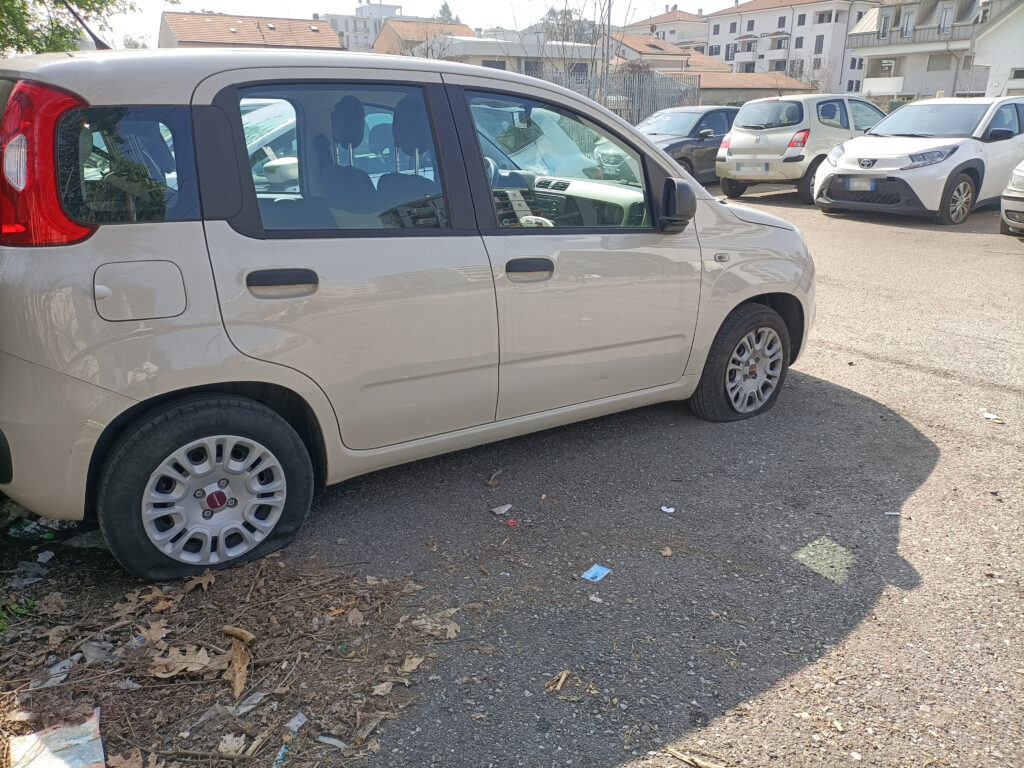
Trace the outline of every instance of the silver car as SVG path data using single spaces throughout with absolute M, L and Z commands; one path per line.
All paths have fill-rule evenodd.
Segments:
M 258 557 L 290 542 L 307 514 L 315 488 L 396 464 L 660 401 L 688 400 L 697 416 L 716 421 L 742 420 L 773 408 L 814 319 L 814 266 L 799 231 L 779 218 L 721 203 L 679 174 L 671 158 L 622 120 L 585 98 L 537 79 L 443 61 L 328 52 L 197 49 L 88 53 L 0 59 L 0 491 L 45 517 L 97 520 L 117 560 L 140 578 L 167 579 Z M 633 180 L 603 178 L 594 151 L 613 144 L 638 171 Z

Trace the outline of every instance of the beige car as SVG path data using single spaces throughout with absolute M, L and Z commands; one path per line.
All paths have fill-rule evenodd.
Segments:
M 814 316 L 814 267 L 799 231 L 775 217 L 716 202 L 630 125 L 588 100 L 536 79 L 441 61 L 318 52 L 185 50 L 66 54 L 0 60 L 0 491 L 43 516 L 75 520 L 95 516 L 117 559 L 138 577 L 162 580 L 261 556 L 289 542 L 306 517 L 315 488 L 381 468 L 659 401 L 688 399 L 695 414 L 717 422 L 746 418 L 772 408 Z M 604 180 L 593 148 L 611 142 L 641 171 L 637 180 Z
M 732 129 L 722 140 L 716 159 L 716 173 L 719 177 L 722 192 L 729 198 L 739 198 L 749 186 L 761 183 L 794 184 L 803 203 L 814 204 L 814 182 L 816 171 L 833 147 L 862 134 L 884 117 L 884 113 L 871 103 L 847 94 L 815 94 L 775 97 L 750 101 L 742 106 L 733 123 Z

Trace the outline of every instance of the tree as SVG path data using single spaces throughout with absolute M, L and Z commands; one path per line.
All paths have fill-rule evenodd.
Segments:
M 147 49 L 148 46 L 145 39 L 136 38 L 130 35 L 124 35 L 122 42 L 122 47 L 125 49 Z
M 445 0 L 442 5 L 438 13 L 435 17 L 435 20 L 447 24 L 458 24 L 462 22 L 457 15 L 453 16 L 447 0 Z
M 133 0 L 57 0 L 0 0 L 0 54 L 62 51 L 76 49 L 84 31 L 75 18 L 75 13 L 92 27 L 102 25 L 105 20 L 113 15 L 136 9 Z

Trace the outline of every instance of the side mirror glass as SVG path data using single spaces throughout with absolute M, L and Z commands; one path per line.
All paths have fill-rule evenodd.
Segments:
M 994 142 L 1003 141 L 1011 139 L 1016 135 L 1013 130 L 1001 128 L 994 128 L 989 130 L 987 138 L 988 142 Z
M 665 182 L 662 198 L 662 209 L 658 221 L 659 230 L 664 233 L 676 233 L 684 231 L 696 214 L 696 195 L 693 187 L 687 180 L 676 178 L 668 178 Z
M 698 134 L 700 138 L 709 138 L 715 136 L 715 130 L 708 128 L 700 130 Z

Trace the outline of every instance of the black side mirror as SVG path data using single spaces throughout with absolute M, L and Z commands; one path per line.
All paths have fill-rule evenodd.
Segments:
M 684 231 L 696 214 L 696 197 L 694 189 L 688 181 L 677 178 L 668 178 L 665 182 L 662 198 L 662 212 L 658 219 L 659 230 L 664 233 L 676 233 Z
M 1016 135 L 1013 130 L 1002 128 L 993 128 L 988 131 L 987 137 L 987 141 L 992 142 L 1002 141 L 1011 139 Z
M 699 131 L 698 136 L 703 139 L 710 138 L 716 135 L 714 129 L 706 128 Z

